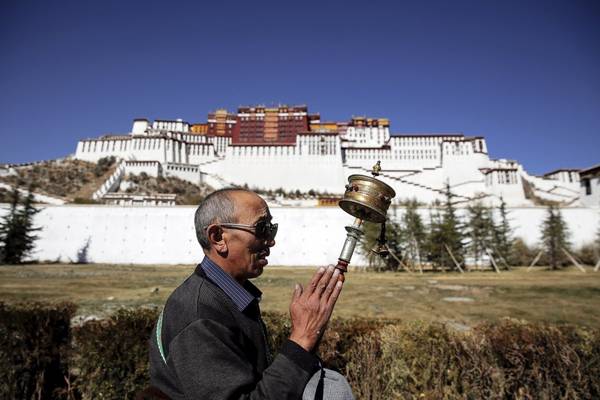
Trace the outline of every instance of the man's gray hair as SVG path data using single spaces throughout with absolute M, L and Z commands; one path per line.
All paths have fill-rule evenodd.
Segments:
M 235 203 L 230 196 L 232 192 L 241 191 L 250 192 L 242 188 L 224 188 L 216 191 L 208 195 L 205 199 L 201 201 L 196 211 L 194 220 L 197 239 L 203 249 L 210 250 L 210 243 L 207 235 L 206 228 L 210 225 L 216 223 L 236 223 Z

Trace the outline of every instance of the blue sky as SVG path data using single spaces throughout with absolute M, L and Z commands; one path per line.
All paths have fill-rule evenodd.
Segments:
M 234 110 L 241 104 L 307 104 L 310 111 L 319 112 L 324 120 L 347 120 L 353 115 L 390 118 L 393 133 L 463 132 L 467 135 L 485 135 L 492 158 L 518 159 L 528 171 L 538 174 L 560 167 L 586 167 L 600 162 L 600 1 L 371 1 L 315 2 L 91 1 L 51 1 L 3 0 L 0 4 L 0 162 L 23 162 L 60 157 L 74 152 L 78 139 L 109 133 L 128 133 L 133 117 L 205 121 L 207 112 L 222 107 Z

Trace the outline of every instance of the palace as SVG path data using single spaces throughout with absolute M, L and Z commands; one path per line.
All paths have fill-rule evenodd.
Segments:
M 118 169 L 93 196 L 97 199 L 115 199 L 113 192 L 127 173 L 144 173 L 153 176 L 175 176 L 193 183 L 205 183 L 216 189 L 234 185 L 245 185 L 262 190 L 311 191 L 336 195 L 342 195 L 349 174 L 367 174 L 379 159 L 382 167 L 380 178 L 396 190 L 396 201 L 414 198 L 425 204 L 444 199 L 444 188 L 448 183 L 457 201 L 481 200 L 491 205 L 503 198 L 509 206 L 525 206 L 548 200 L 574 206 L 589 205 L 580 187 L 578 170 L 557 170 L 541 177 L 529 175 L 517 161 L 489 159 L 485 137 L 456 134 L 391 134 L 389 119 L 356 117 L 344 122 L 321 121 L 320 114 L 309 114 L 307 106 L 239 107 L 236 113 L 221 109 L 209 114 L 206 123 L 190 123 L 180 120 L 159 120 L 135 119 L 130 133 L 123 135 L 107 135 L 92 139 L 81 140 L 77 146 L 75 158 L 94 162 L 105 156 L 114 156 L 121 160 Z

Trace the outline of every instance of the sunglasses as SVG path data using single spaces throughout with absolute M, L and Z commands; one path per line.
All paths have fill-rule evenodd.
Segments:
M 278 224 L 276 223 L 274 224 L 266 220 L 262 220 L 253 225 L 242 224 L 228 223 L 221 223 L 217 225 L 227 228 L 243 230 L 247 231 L 254 234 L 257 238 L 263 240 L 270 241 L 274 240 L 278 230 Z

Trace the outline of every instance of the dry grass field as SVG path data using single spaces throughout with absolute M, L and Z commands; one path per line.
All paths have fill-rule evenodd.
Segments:
M 483 321 L 492 321 L 507 317 L 532 321 L 567 323 L 596 328 L 600 326 L 600 273 L 583 273 L 575 269 L 552 271 L 538 268 L 527 273 L 523 267 L 499 274 L 491 272 L 409 274 L 405 273 L 372 273 L 353 271 L 348 273 L 345 287 L 334 314 L 343 317 L 375 317 L 448 322 L 459 328 Z M 77 265 L 52 264 L 41 265 L 0 266 L 0 301 L 12 303 L 24 301 L 40 301 L 44 302 L 71 301 L 79 305 L 78 314 L 103 316 L 122 306 L 161 306 L 171 291 L 194 270 L 193 266 Z M 262 309 L 286 312 L 294 282 L 306 283 L 312 274 L 312 269 L 268 267 L 262 276 L 255 281 L 264 293 Z

